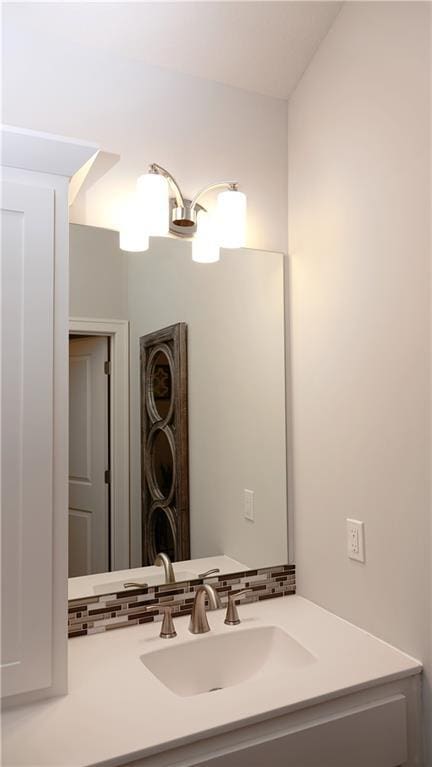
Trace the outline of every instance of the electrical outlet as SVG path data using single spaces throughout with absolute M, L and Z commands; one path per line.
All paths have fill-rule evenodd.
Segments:
M 244 489 L 244 517 L 248 520 L 254 522 L 255 517 L 254 516 L 254 490 Z
M 364 524 L 362 521 L 347 518 L 346 522 L 347 526 L 347 549 L 348 557 L 357 561 L 365 562 Z

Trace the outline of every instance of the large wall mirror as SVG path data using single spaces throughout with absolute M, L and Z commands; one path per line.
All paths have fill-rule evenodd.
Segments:
M 190 242 L 171 238 L 154 238 L 145 253 L 126 253 L 119 250 L 117 232 L 79 225 L 70 225 L 70 411 L 69 538 L 69 594 L 71 599 L 132 589 L 144 583 L 151 585 L 197 578 L 210 571 L 235 572 L 288 562 L 286 463 L 285 374 L 283 255 L 246 249 L 222 251 L 220 261 L 209 265 L 192 262 Z

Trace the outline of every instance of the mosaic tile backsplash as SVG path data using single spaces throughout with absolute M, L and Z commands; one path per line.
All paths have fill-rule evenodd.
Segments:
M 163 618 L 163 603 L 174 602 L 172 609 L 173 617 L 191 613 L 196 591 L 204 581 L 197 579 L 183 582 L 137 589 L 129 592 L 102 595 L 69 601 L 68 631 L 69 637 L 82 636 L 159 620 Z M 223 606 L 227 603 L 228 593 L 250 587 L 251 593 L 242 598 L 242 603 L 248 603 L 295 594 L 295 565 L 282 565 L 272 567 L 214 576 L 206 578 L 205 582 L 213 585 L 219 593 Z

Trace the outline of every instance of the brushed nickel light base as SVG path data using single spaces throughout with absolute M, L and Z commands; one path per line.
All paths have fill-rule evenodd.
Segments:
M 191 201 L 187 199 L 183 199 L 183 205 L 178 205 L 176 198 L 174 197 L 170 199 L 170 218 L 169 231 L 177 236 L 185 238 L 193 237 L 197 230 L 197 218 L 199 211 L 206 209 L 197 203 L 192 207 Z

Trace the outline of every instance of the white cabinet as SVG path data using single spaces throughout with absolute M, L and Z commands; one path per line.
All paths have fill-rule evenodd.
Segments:
M 334 715 L 322 716 L 293 728 L 291 732 L 245 748 L 241 748 L 231 753 L 202 761 L 195 767 L 261 767 L 266 764 L 275 767 L 366 767 L 398 767 L 406 763 L 407 755 L 406 700 L 403 695 L 396 695 L 390 698 L 373 702 L 365 706 L 359 706 Z
M 252 723 L 240 725 L 224 732 L 212 734 L 140 759 L 119 761 L 126 767 L 174 767 L 179 764 L 191 767 L 422 767 L 420 716 L 421 685 L 420 674 L 375 686 L 370 686 L 323 701 L 310 704 L 291 712 L 275 714 Z
M 95 146 L 21 130 L 3 129 L 1 220 L 1 512 L 1 684 L 3 697 L 12 702 L 66 692 L 66 641 L 67 589 L 66 535 L 67 513 L 67 430 L 68 226 L 68 179 L 97 151 Z
M 53 415 L 53 270 L 54 190 L 3 181 L 1 220 L 2 274 L 2 451 L 2 633 L 1 651 L 3 696 L 51 685 L 52 597 L 52 527 L 53 505 L 52 491 Z

